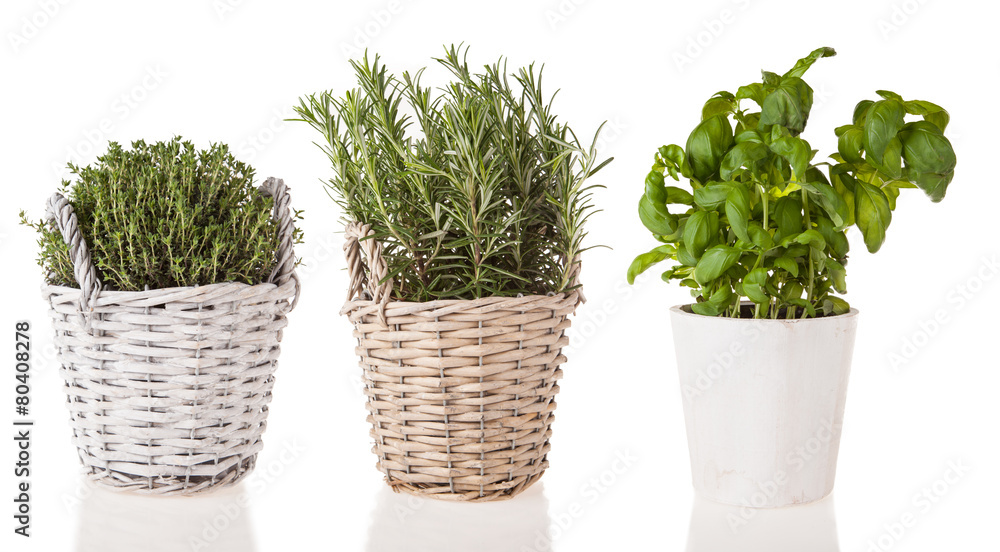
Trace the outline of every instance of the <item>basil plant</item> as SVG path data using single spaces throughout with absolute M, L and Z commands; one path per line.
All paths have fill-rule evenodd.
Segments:
M 736 93 L 718 92 L 703 105 L 701 122 L 691 132 L 684 147 L 670 145 L 659 148 L 639 202 L 639 218 L 661 245 L 635 258 L 628 271 L 628 281 L 665 259 L 677 262 L 661 276 L 692 289 L 694 313 L 710 316 L 769 318 L 801 318 L 841 314 L 850 310 L 847 302 L 836 294 L 846 293 L 847 229 L 856 224 L 870 253 L 880 249 L 901 189 L 920 188 L 935 202 L 942 200 L 955 171 L 956 155 L 944 133 L 950 117 L 942 107 L 927 101 L 905 100 L 894 92 L 878 91 L 879 99 L 858 102 L 851 123 L 835 129 L 839 150 L 826 162 L 813 162 L 816 153 L 802 137 L 813 101 L 813 90 L 801 77 L 816 60 L 835 55 L 833 48 L 819 48 L 782 75 L 764 71 L 762 81 L 739 87 Z M 690 190 L 666 184 L 666 178 L 689 181 Z

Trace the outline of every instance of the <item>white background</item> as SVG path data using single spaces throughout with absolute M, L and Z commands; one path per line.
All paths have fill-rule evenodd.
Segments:
M 634 212 L 655 148 L 684 141 L 711 93 L 755 81 L 761 68 L 782 72 L 819 45 L 836 47 L 839 56 L 819 61 L 806 75 L 817 97 L 805 136 L 824 156 L 836 149 L 834 127 L 849 122 L 854 104 L 882 88 L 945 105 L 953 117 L 948 131 L 960 161 L 946 201 L 933 205 L 916 190 L 901 197 L 882 251 L 869 256 L 855 233 L 849 271 L 849 301 L 862 311 L 834 498 L 811 507 L 759 514 L 740 534 L 742 539 L 772 539 L 766 550 L 779 550 L 794 537 L 827 542 L 795 548 L 858 551 L 885 550 L 922 551 L 995 549 L 1000 464 L 997 338 L 1000 289 L 998 272 L 995 107 L 1000 64 L 996 56 L 995 3 L 934 0 L 807 2 L 787 0 L 474 2 L 414 0 L 339 3 L 294 1 L 218 0 L 161 2 L 16 0 L 0 7 L 3 125 L 0 147 L 5 182 L 0 231 L 3 264 L 3 334 L 12 340 L 14 320 L 30 319 L 35 348 L 32 538 L 13 537 L 13 445 L 8 436 L 0 447 L 2 550 L 102 550 L 146 549 L 193 550 L 191 536 L 215 541 L 206 550 L 334 549 L 338 550 L 553 549 L 574 551 L 642 548 L 742 550 L 698 545 L 700 538 L 730 538 L 723 508 L 694 502 L 666 308 L 691 298 L 653 276 L 629 289 L 623 275 L 632 257 L 654 245 Z M 511 66 L 544 61 L 547 90 L 561 89 L 556 112 L 583 135 L 609 120 L 602 151 L 617 158 L 597 178 L 608 187 L 596 198 L 605 211 L 592 219 L 591 242 L 613 246 L 587 253 L 582 276 L 589 301 L 577 313 L 547 474 L 542 485 L 511 502 L 488 505 L 421 504 L 387 492 L 373 463 L 349 322 L 337 314 L 347 289 L 337 211 L 319 184 L 332 173 L 304 124 L 282 122 L 301 94 L 328 89 L 342 91 L 353 84 L 345 52 L 368 44 L 397 72 L 427 65 L 445 43 L 471 43 L 470 60 L 480 65 L 508 55 Z M 203 146 L 226 141 L 263 176 L 281 176 L 292 187 L 294 204 L 306 211 L 302 301 L 290 319 L 258 475 L 245 487 L 204 499 L 144 500 L 86 492 L 80 485 L 43 303 L 33 235 L 15 221 L 20 208 L 39 218 L 67 160 L 91 163 L 109 140 L 167 139 L 178 133 Z M 13 419 L 13 360 L 8 360 L 0 384 L 0 422 Z M 938 484 L 954 461 L 971 468 L 953 484 Z M 912 501 L 924 489 L 944 490 L 929 509 Z M 216 538 L 204 525 L 222 514 L 233 520 Z M 916 517 L 912 528 L 886 529 L 908 512 Z M 241 492 L 250 506 L 231 510 Z

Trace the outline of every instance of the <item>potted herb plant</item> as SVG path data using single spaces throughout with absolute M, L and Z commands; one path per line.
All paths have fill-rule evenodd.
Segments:
M 926 101 L 904 99 L 893 92 L 877 91 L 881 99 L 858 102 L 850 123 L 837 128 L 838 149 L 829 162 L 813 162 L 815 152 L 801 136 L 812 106 L 813 90 L 801 77 L 816 60 L 836 54 L 832 48 L 819 48 L 782 75 L 764 71 L 762 81 L 715 94 L 703 105 L 701 120 L 682 147 L 673 144 L 659 149 L 639 203 L 639 219 L 661 244 L 636 258 L 628 270 L 628 280 L 664 260 L 676 261 L 661 277 L 691 289 L 695 303 L 670 309 L 682 390 L 694 484 L 706 497 L 722 502 L 767 507 L 815 501 L 832 490 L 858 312 L 838 295 L 846 292 L 847 229 L 857 226 L 870 253 L 880 249 L 901 189 L 920 188 L 935 202 L 942 200 L 955 171 L 956 155 L 944 132 L 950 117 L 942 107 Z M 688 179 L 690 190 L 666 185 L 666 177 Z
M 529 66 L 508 77 L 502 60 L 475 74 L 465 60 L 466 51 L 452 46 L 439 61 L 455 79 L 438 92 L 421 85 L 423 70 L 394 77 L 377 58 L 352 62 L 360 87 L 337 98 L 330 91 L 305 97 L 295 112 L 322 135 L 322 148 L 334 166 L 328 189 L 344 211 L 350 288 L 343 311 L 354 324 L 379 468 L 392 488 L 446 500 L 487 501 L 513 497 L 535 482 L 547 467 L 551 427 L 570 315 L 583 299 L 579 281 L 585 222 L 592 213 L 590 177 L 608 161 L 597 165 L 593 145 L 584 149 L 566 123 L 558 122 L 541 88 L 541 71 Z M 400 107 L 404 103 L 413 113 L 407 116 Z
M 287 186 L 271 177 L 257 190 L 253 187 L 254 169 L 234 159 L 224 144 L 200 151 L 177 138 L 167 142 L 135 142 L 129 151 L 115 143 L 90 167 L 69 166 L 76 179 L 50 198 L 45 221 L 21 221 L 39 232 L 40 265 L 48 270 L 42 295 L 49 303 L 61 373 L 65 380 L 74 442 L 89 479 L 111 488 L 156 494 L 190 494 L 233 484 L 251 472 L 262 444 L 283 328 L 298 296 L 293 245 L 299 241 Z

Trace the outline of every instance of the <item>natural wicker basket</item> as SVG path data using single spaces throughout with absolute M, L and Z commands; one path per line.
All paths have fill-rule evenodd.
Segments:
M 266 283 L 252 285 L 231 282 L 140 291 L 103 291 L 71 204 L 58 192 L 49 200 L 48 211 L 69 247 L 79 288 L 43 285 L 55 332 L 54 342 L 65 381 L 74 442 L 89 479 L 112 488 L 155 494 L 191 494 L 236 483 L 252 471 L 262 440 L 286 315 L 297 303 L 299 284 L 294 272 L 293 227 L 288 190 L 282 180 L 270 178 L 260 187 L 260 193 L 274 197 L 274 217 L 280 221 L 277 263 Z
M 547 456 L 562 364 L 566 361 L 560 350 L 569 342 L 563 333 L 570 325 L 568 317 L 584 299 L 579 289 L 548 296 L 488 297 L 475 300 L 447 300 L 412 302 L 390 300 L 392 282 L 370 226 L 354 223 L 347 225 L 345 248 L 351 280 L 347 301 L 342 311 L 354 323 L 366 394 L 377 466 L 393 489 L 435 498 L 458 501 L 488 501 L 512 498 L 536 482 L 548 466 Z

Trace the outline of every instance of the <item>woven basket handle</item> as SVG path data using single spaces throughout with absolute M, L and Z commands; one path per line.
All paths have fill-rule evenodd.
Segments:
M 291 206 L 291 199 L 288 187 L 281 179 L 270 177 L 258 188 L 261 195 L 272 197 L 274 201 L 273 210 L 273 216 L 279 223 L 279 241 L 277 262 L 270 275 L 268 282 L 281 286 L 293 278 L 296 284 L 295 293 L 291 306 L 292 310 L 298 303 L 301 287 L 298 277 L 294 270 L 296 262 L 294 251 L 294 218 Z
M 370 296 L 370 299 L 379 305 L 378 315 L 381 322 L 386 323 L 384 308 L 391 295 L 393 285 L 392 278 L 386 279 L 383 283 L 377 284 L 387 276 L 388 268 L 383 256 L 380 243 L 373 238 L 375 234 L 370 225 L 357 222 L 351 222 L 345 226 L 345 242 L 343 247 L 347 261 L 350 280 L 347 298 L 348 302 L 361 297 L 366 293 Z M 580 256 L 576 256 L 572 261 L 571 274 L 571 285 L 577 288 L 578 304 L 586 302 L 579 280 L 581 268 Z
M 580 274 L 582 267 L 581 258 L 579 254 L 572 259 L 571 274 L 571 285 L 576 288 L 578 296 L 578 301 L 577 306 L 586 302 L 586 298 L 583 292 L 582 285 L 580 281 Z
M 388 267 L 382 255 L 381 245 L 374 237 L 375 233 L 369 224 L 363 224 L 359 222 L 352 222 L 346 225 L 344 250 L 347 261 L 350 280 L 347 301 L 351 301 L 361 297 L 367 292 L 371 299 L 379 305 L 378 315 L 381 322 L 386 323 L 384 308 L 391 295 L 393 283 L 391 278 L 386 279 Z
M 48 199 L 46 210 L 46 218 L 54 222 L 64 241 L 68 246 L 76 280 L 81 290 L 80 306 L 83 313 L 90 312 L 100 293 L 102 287 L 85 239 L 80 230 L 75 212 L 69 201 L 61 193 L 57 192 Z M 281 286 L 290 279 L 295 279 L 296 289 L 291 309 L 297 304 L 301 287 L 297 276 L 294 271 L 295 261 L 293 246 L 294 227 L 288 189 L 282 180 L 271 177 L 260 188 L 260 194 L 274 198 L 273 216 L 280 221 L 278 261 L 267 282 Z
M 56 191 L 49 199 L 46 206 L 46 218 L 54 222 L 64 241 L 68 246 L 76 280 L 81 289 L 80 300 L 81 312 L 86 313 L 90 312 L 101 291 L 101 285 L 85 239 L 80 230 L 74 209 L 67 199 L 60 193 Z

